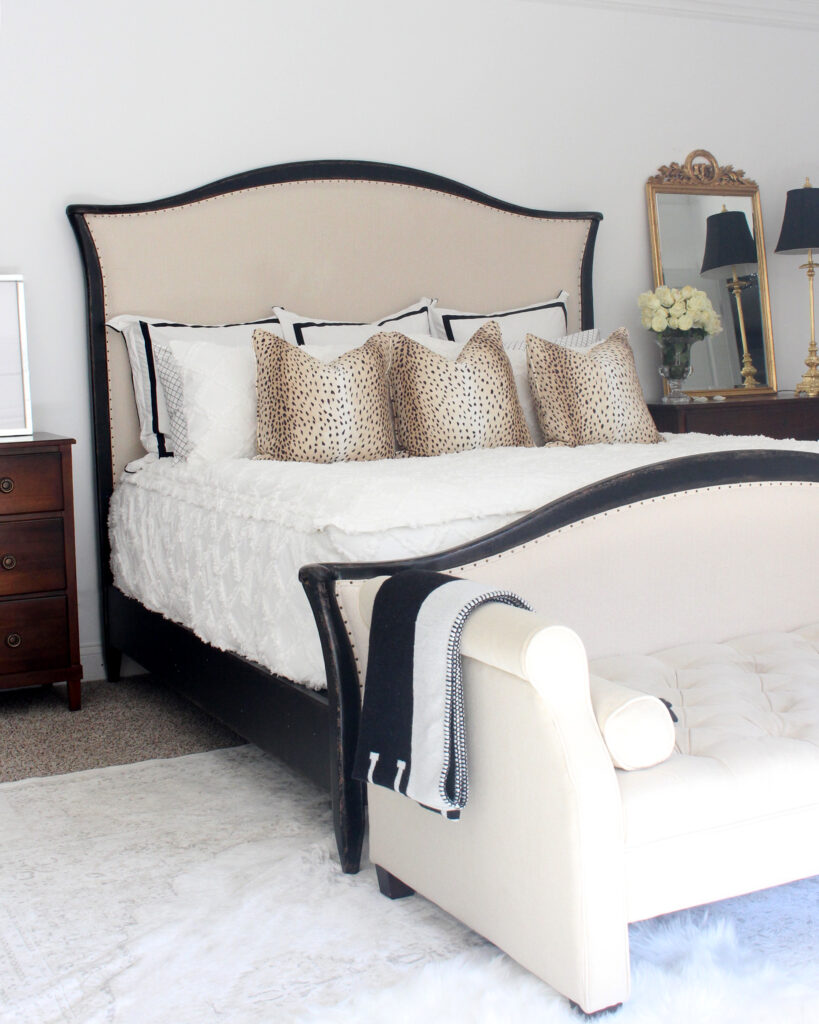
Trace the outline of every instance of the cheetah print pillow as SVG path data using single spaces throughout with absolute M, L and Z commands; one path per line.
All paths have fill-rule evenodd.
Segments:
M 453 361 L 400 334 L 388 334 L 392 349 L 392 361 L 389 376 L 397 447 L 410 455 L 431 456 L 473 449 L 509 446 L 534 446 L 518 399 L 512 368 L 503 347 L 500 329 L 496 321 L 488 321 L 474 334 Z
M 252 336 L 257 363 L 257 458 L 318 463 L 377 460 L 394 456 L 394 446 L 387 379 L 388 350 L 375 338 L 358 348 L 347 352 L 326 364 L 299 348 L 263 330 L 256 330 Z
M 606 340 L 587 350 L 573 350 L 530 335 L 526 338 L 529 381 L 545 442 L 572 446 L 600 443 L 655 443 L 663 440 L 658 432 L 644 400 L 626 328 L 621 328 L 612 333 Z

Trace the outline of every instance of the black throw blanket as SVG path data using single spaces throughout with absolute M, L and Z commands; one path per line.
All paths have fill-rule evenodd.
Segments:
M 460 647 L 462 629 L 471 611 L 489 600 L 529 609 L 529 605 L 510 591 L 487 588 L 471 581 L 429 571 L 409 570 L 386 579 L 375 597 L 370 634 L 368 663 L 353 777 L 400 793 L 450 818 L 457 818 L 468 799 L 468 783 Z

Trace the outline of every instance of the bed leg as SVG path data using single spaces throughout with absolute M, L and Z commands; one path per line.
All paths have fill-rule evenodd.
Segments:
M 116 682 L 120 680 L 122 657 L 122 652 L 112 646 L 106 645 L 104 649 L 104 662 L 106 673 L 106 677 L 108 681 Z
M 364 786 L 352 780 L 334 780 L 332 796 L 336 839 L 341 866 L 345 873 L 356 874 L 359 870 L 365 830 Z
M 376 864 L 376 873 L 380 892 L 392 900 L 399 899 L 414 895 L 415 891 L 385 869 Z

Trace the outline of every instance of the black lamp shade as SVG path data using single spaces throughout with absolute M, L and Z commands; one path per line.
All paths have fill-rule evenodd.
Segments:
M 700 272 L 703 277 L 729 277 L 734 269 L 739 276 L 755 273 L 758 261 L 756 247 L 745 213 L 741 211 L 724 211 L 711 215 L 707 219 L 706 241 L 702 267 Z
M 804 253 L 811 249 L 819 249 L 819 189 L 804 187 L 788 191 L 781 232 L 775 251 L 779 253 Z

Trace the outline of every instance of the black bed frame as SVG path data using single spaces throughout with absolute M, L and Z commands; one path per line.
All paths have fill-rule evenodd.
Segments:
M 66 211 L 78 242 L 85 273 L 95 454 L 98 540 L 104 660 L 108 679 L 118 680 L 123 653 L 159 676 L 247 740 L 280 757 L 285 762 L 331 792 L 340 857 L 345 872 L 357 871 L 364 825 L 364 805 L 360 787 L 349 780 L 348 766 L 357 712 L 357 694 L 339 689 L 341 678 L 349 680 L 349 672 L 329 671 L 327 693 L 314 692 L 239 656 L 212 648 L 184 627 L 150 611 L 113 587 L 107 526 L 109 502 L 113 491 L 112 455 L 103 282 L 98 254 L 84 217 L 89 214 L 132 213 L 161 210 L 244 189 L 290 181 L 355 179 L 405 184 L 446 193 L 504 211 L 552 219 L 589 219 L 591 223 L 581 267 L 582 329 L 593 327 L 592 265 L 600 213 L 566 213 L 528 209 L 498 200 L 447 178 L 405 167 L 363 161 L 331 160 L 276 165 L 227 177 L 193 190 L 153 202 L 124 205 L 70 205 Z M 329 664 L 340 667 L 344 654 L 332 644 L 326 625 L 334 615 L 328 590 L 307 570 L 304 583 L 322 626 L 322 641 Z

